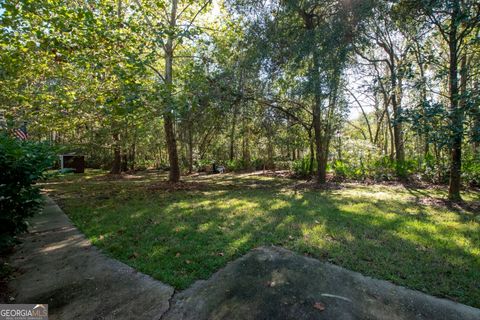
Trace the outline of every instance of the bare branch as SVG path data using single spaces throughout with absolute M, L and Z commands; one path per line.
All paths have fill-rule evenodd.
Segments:
M 368 129 L 369 133 L 370 141 L 373 142 L 373 137 L 370 122 L 364 109 L 362 105 L 355 95 L 354 95 L 352 91 L 347 88 L 344 89 L 354 98 L 354 99 L 361 110 L 364 118 L 366 122 Z
M 210 4 L 212 0 L 208 0 L 206 1 L 205 1 L 198 11 L 197 11 L 193 17 L 188 23 L 186 29 L 187 32 L 193 24 L 196 19 L 201 12 Z M 178 41 L 173 48 L 173 51 L 179 45 Z
M 165 84 L 165 79 L 163 75 L 161 74 L 159 70 L 158 70 L 154 67 L 148 64 L 147 63 L 147 67 L 148 67 L 154 71 Z

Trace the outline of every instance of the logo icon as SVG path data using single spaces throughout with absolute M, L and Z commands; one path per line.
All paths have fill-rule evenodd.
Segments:
M 48 304 L 0 304 L 0 320 L 48 320 Z

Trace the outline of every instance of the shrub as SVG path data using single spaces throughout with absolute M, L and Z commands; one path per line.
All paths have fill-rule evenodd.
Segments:
M 292 170 L 293 162 L 288 160 L 279 160 L 274 162 L 275 166 L 275 170 Z
M 381 156 L 373 161 L 369 167 L 369 177 L 377 181 L 386 181 L 395 180 L 396 176 L 396 162 L 388 156 Z
M 245 165 L 243 160 L 241 159 L 235 159 L 231 160 L 228 160 L 226 163 L 226 167 L 228 171 L 237 172 L 235 171 L 240 171 L 245 169 Z
M 310 175 L 310 158 L 311 157 L 307 156 L 303 158 L 298 160 L 293 161 L 292 168 L 295 176 L 303 178 L 309 177 Z M 314 160 L 313 167 L 314 169 L 317 168 L 317 164 L 316 160 Z
M 472 187 L 476 187 L 480 186 L 480 160 L 476 159 L 472 157 L 473 158 L 468 158 L 464 161 L 462 169 L 462 178 L 465 184 Z
M 262 170 L 266 167 L 266 163 L 264 159 L 260 158 L 254 158 L 253 160 L 252 158 L 250 165 L 245 167 L 247 168 L 246 169 Z
M 34 184 L 40 179 L 44 178 L 44 174 L 45 170 L 52 166 L 55 160 L 55 154 L 50 146 L 44 143 L 40 143 L 13 139 L 4 134 L 0 134 L 0 247 L 0 251 L 4 250 L 8 247 L 14 244 L 15 234 L 26 231 L 27 227 L 26 218 L 30 217 L 41 209 L 42 201 L 40 191 Z
M 342 179 L 346 178 L 349 174 L 349 169 L 347 165 L 343 162 L 339 160 L 336 160 L 333 165 L 333 169 L 336 177 Z
M 194 162 L 194 170 L 198 172 L 206 172 L 210 170 L 211 170 L 211 168 L 213 161 L 209 159 L 199 159 Z

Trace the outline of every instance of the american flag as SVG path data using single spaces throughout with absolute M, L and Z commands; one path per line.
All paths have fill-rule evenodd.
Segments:
M 13 132 L 16 137 L 21 140 L 26 140 L 28 139 L 28 135 L 25 123 L 24 125 L 23 125 L 19 128 L 15 129 L 14 132 Z

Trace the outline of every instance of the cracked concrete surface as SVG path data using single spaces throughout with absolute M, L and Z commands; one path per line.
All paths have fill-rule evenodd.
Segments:
M 165 319 L 169 320 L 194 319 L 329 319 L 349 320 L 353 319 L 424 320 L 480 320 L 480 310 L 447 300 L 437 298 L 383 281 L 370 278 L 342 268 L 299 255 L 279 247 L 261 247 L 232 262 L 205 281 L 198 281 L 187 290 L 174 294 L 173 288 L 136 271 L 122 263 L 107 257 L 87 241 L 55 203 L 48 199 L 44 212 L 32 219 L 30 233 L 23 236 L 23 243 L 11 258 L 11 264 L 19 269 L 19 273 L 10 285 L 16 293 L 16 303 L 49 303 L 50 319 Z
M 300 255 L 279 247 L 262 247 L 253 250 L 246 255 L 234 261 L 205 281 L 198 281 L 190 288 L 175 295 L 170 309 L 164 318 L 168 320 L 195 319 L 328 319 L 351 320 L 355 319 L 418 320 L 480 320 L 480 310 L 447 300 L 433 297 L 420 292 L 394 285 L 386 281 L 377 280 L 343 268 Z

